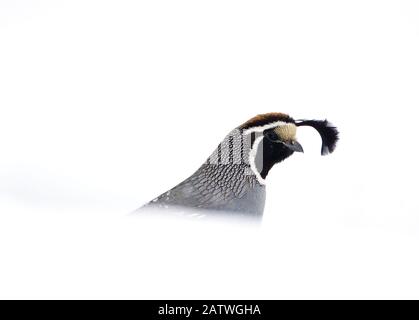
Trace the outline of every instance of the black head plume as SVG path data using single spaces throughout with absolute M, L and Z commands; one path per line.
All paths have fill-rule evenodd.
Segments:
M 322 145 L 321 154 L 326 155 L 333 152 L 335 150 L 336 144 L 339 139 L 339 133 L 336 127 L 326 120 L 296 120 L 296 126 L 310 126 L 316 129 L 320 135 L 322 140 Z

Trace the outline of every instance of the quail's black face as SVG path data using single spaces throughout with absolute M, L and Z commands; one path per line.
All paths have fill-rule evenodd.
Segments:
M 263 143 L 263 151 L 261 150 L 259 151 L 263 153 L 263 167 L 260 172 L 262 178 L 265 179 L 270 169 L 276 164 L 284 160 L 289 157 L 295 152 L 303 152 L 302 146 L 296 141 L 294 137 L 284 137 L 284 134 L 281 135 L 281 132 L 275 129 L 269 129 L 264 132 Z

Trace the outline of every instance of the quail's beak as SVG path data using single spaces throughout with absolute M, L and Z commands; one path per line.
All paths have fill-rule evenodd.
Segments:
M 284 145 L 291 150 L 295 152 L 304 152 L 303 148 L 300 143 L 294 140 L 293 141 L 287 142 L 283 142 Z

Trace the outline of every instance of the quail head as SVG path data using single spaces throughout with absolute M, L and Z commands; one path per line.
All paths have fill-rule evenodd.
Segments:
M 137 212 L 147 209 L 172 210 L 183 212 L 187 211 L 205 215 L 213 215 L 220 213 L 253 217 L 262 217 L 265 203 L 265 180 L 270 170 L 273 166 L 289 157 L 295 152 L 303 152 L 303 148 L 296 138 L 297 128 L 303 126 L 310 126 L 316 128 L 322 139 L 321 155 L 326 155 L 334 151 L 338 137 L 338 130 L 326 120 L 295 120 L 286 114 L 280 113 L 268 113 L 255 116 L 230 132 L 200 168 L 188 178 L 170 190 L 164 193 L 137 210 Z

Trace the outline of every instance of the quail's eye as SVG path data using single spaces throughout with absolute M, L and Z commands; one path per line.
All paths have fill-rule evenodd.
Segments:
M 268 140 L 273 141 L 273 142 L 278 141 L 278 137 L 276 133 L 272 131 L 269 131 L 265 133 L 265 137 L 266 136 Z

